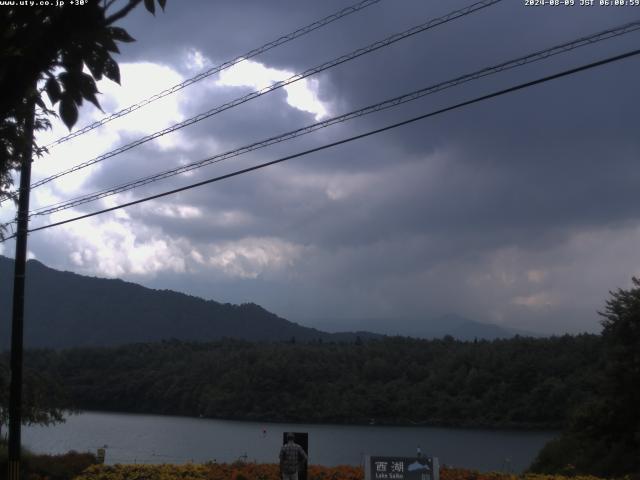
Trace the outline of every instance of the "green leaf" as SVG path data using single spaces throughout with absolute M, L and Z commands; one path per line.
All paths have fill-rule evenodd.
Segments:
M 78 118 L 78 110 L 76 105 L 73 99 L 70 95 L 65 95 L 61 100 L 59 110 L 60 116 L 67 127 L 70 130 L 76 122 Z
M 105 62 L 108 57 L 108 53 L 102 48 L 93 50 L 86 58 L 85 61 L 93 77 L 97 80 L 101 80 L 104 72 L 104 66 Z
M 85 94 L 84 97 L 85 98 L 93 104 L 93 105 L 104 113 L 95 94 L 93 93 L 89 94 Z
M 80 53 L 75 51 L 73 52 L 67 50 L 63 54 L 62 63 L 66 70 L 71 71 L 81 71 L 83 66 L 83 62 Z
M 59 75 L 59 78 L 64 88 L 64 96 L 70 97 L 78 104 L 82 104 L 82 95 L 80 85 L 80 77 L 82 74 L 82 72 L 77 72 L 64 72 Z
M 82 72 L 82 75 L 78 77 L 78 83 L 81 93 L 84 95 L 90 94 L 98 92 L 96 84 L 92 76 Z
M 61 92 L 60 86 L 56 78 L 52 77 L 47 80 L 45 85 L 45 89 L 50 100 L 53 105 L 60 100 Z
M 135 39 L 129 35 L 129 34 L 125 29 L 118 27 L 108 27 L 108 32 L 112 39 L 122 42 L 126 43 L 130 43 L 135 41 Z
M 40 107 L 43 110 L 47 109 L 46 108 L 46 106 L 41 96 L 39 95 L 38 95 L 35 100 L 36 105 Z
M 79 84 L 80 90 L 84 98 L 91 102 L 93 104 L 99 109 L 102 110 L 98 100 L 95 94 L 98 93 L 97 87 L 94 80 L 89 74 L 83 73 L 79 80 Z
M 151 13 L 155 15 L 155 5 L 154 0 L 144 0 L 145 8 Z
M 166 0 L 158 0 L 158 3 L 162 9 L 164 11 L 166 4 Z
M 104 75 L 111 80 L 119 84 L 120 84 L 120 73 L 118 65 L 111 57 L 107 57 L 104 63 Z
M 103 35 L 102 35 L 96 40 L 101 45 L 108 51 L 116 53 L 119 53 L 119 50 L 112 37 L 109 31 L 105 31 Z

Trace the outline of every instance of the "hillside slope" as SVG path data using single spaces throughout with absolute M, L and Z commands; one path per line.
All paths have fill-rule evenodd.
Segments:
M 356 339 L 357 333 L 331 334 L 308 328 L 286 320 L 253 303 L 238 305 L 224 304 L 167 290 L 155 290 L 117 279 L 103 279 L 54 270 L 35 260 L 27 262 L 27 274 L 25 316 L 25 344 L 29 347 L 45 347 L 106 346 L 171 339 L 207 341 L 228 337 L 254 341 L 285 341 L 294 338 L 298 341 L 323 340 L 348 341 Z M 8 346 L 10 327 L 13 260 L 0 256 L 0 341 L 3 348 Z

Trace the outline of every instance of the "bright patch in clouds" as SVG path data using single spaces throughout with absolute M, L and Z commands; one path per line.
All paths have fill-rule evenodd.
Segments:
M 201 71 L 210 61 L 199 51 L 195 49 L 190 49 L 187 55 L 186 61 L 185 63 L 188 70 L 193 71 Z
M 554 304 L 548 293 L 541 293 L 525 296 L 521 296 L 515 297 L 512 301 L 513 305 L 523 306 L 531 308 L 538 308 L 549 307 Z
M 527 277 L 530 282 L 535 283 L 539 283 L 543 281 L 547 275 L 545 271 L 534 269 L 533 270 L 529 270 L 527 273 Z
M 105 104 L 109 107 L 107 111 L 118 111 L 136 103 L 185 80 L 177 71 L 167 66 L 150 63 L 121 64 L 122 86 L 106 80 L 100 81 L 98 87 L 106 99 Z M 142 108 L 112 122 L 116 128 L 124 132 L 148 135 L 183 120 L 184 116 L 180 112 L 180 104 L 185 92 L 181 91 L 164 97 Z M 152 141 L 154 145 L 158 145 L 164 149 L 170 149 L 181 143 L 181 132 L 175 132 Z
M 51 149 L 51 155 L 38 162 L 38 170 L 46 168 L 55 172 L 65 168 L 60 163 L 66 161 L 76 164 L 100 154 L 122 142 L 120 138 L 124 135 L 148 135 L 184 119 L 180 111 L 180 104 L 183 98 L 184 92 L 178 92 L 167 96 L 100 127 Z M 151 63 L 121 63 L 120 67 L 121 77 L 121 86 L 105 78 L 97 83 L 99 92 L 98 99 L 103 109 L 107 114 L 119 111 L 172 86 L 181 82 L 184 78 L 175 70 L 167 66 Z M 101 119 L 106 115 L 86 101 L 80 110 L 79 121 L 73 129 L 73 132 L 97 120 Z M 39 133 L 38 140 L 40 144 L 47 144 L 69 133 L 68 129 L 59 121 L 53 121 L 53 130 Z M 153 141 L 163 148 L 169 148 L 179 142 L 179 131 Z
M 294 76 L 293 72 L 266 67 L 261 63 L 248 60 L 244 60 L 232 67 L 221 72 L 217 84 L 221 86 L 248 86 L 258 90 L 266 88 L 274 84 L 288 79 Z M 283 87 L 287 94 L 287 103 L 292 107 L 315 114 L 316 121 L 328 115 L 326 108 L 317 97 L 318 83 L 316 79 L 305 78 L 287 86 Z
M 50 154 L 34 161 L 33 180 L 37 181 L 99 156 L 134 140 L 159 131 L 184 119 L 180 109 L 185 93 L 181 91 L 167 96 L 125 116 L 114 120 L 105 125 L 51 148 Z M 116 112 L 182 81 L 183 77 L 170 67 L 151 63 L 124 63 L 120 65 L 122 86 L 106 79 L 98 82 L 99 100 L 105 112 Z M 63 176 L 32 191 L 32 208 L 50 205 L 88 192 L 86 186 L 90 186 L 92 176 L 109 167 L 110 162 L 121 161 L 118 156 Z M 167 150 L 186 144 L 182 132 L 178 131 L 154 140 L 146 144 L 152 148 Z M 61 121 L 54 121 L 52 130 L 38 133 L 37 142 L 44 146 L 70 133 Z M 104 114 L 86 101 L 80 110 L 79 121 L 73 131 L 102 118 Z
M 255 278 L 269 270 L 280 270 L 290 266 L 301 256 L 303 247 L 285 241 L 277 238 L 246 238 L 241 240 L 219 245 L 212 246 L 208 263 L 228 276 L 243 278 Z
M 128 275 L 138 275 L 149 276 L 161 271 L 172 271 L 180 274 L 186 270 L 181 247 L 178 242 L 162 236 L 161 233 L 145 227 L 132 225 L 119 219 L 106 220 L 84 221 L 72 223 L 52 234 L 66 242 L 70 251 L 69 256 L 73 264 L 80 270 L 99 273 L 111 277 L 118 277 Z
M 170 218 L 191 219 L 202 217 L 203 213 L 201 209 L 188 205 L 177 205 L 175 204 L 150 202 L 146 204 L 142 204 L 143 211 L 146 211 L 156 215 Z

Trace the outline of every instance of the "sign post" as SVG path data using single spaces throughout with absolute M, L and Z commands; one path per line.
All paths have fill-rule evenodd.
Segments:
M 99 464 L 104 464 L 105 460 L 106 452 L 105 448 L 98 448 L 96 457 Z

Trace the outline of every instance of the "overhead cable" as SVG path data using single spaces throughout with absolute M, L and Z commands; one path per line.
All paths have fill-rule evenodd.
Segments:
M 360 109 L 269 138 L 195 162 L 93 193 L 36 209 L 30 213 L 30 217 L 46 215 L 67 209 L 129 190 L 215 163 L 275 144 L 308 134 L 329 126 L 397 106 L 449 88 L 507 70 L 546 59 L 581 47 L 629 33 L 640 29 L 640 20 L 638 20 L 549 48 L 532 53 L 488 67 L 430 86 L 365 107 Z
M 466 7 L 431 20 L 402 32 L 398 33 L 342 56 L 329 61 L 266 87 L 211 109 L 205 112 L 144 137 L 87 161 L 31 184 L 32 189 L 52 181 L 58 178 L 115 156 L 145 143 L 196 123 L 217 114 L 308 77 L 382 48 L 419 33 L 435 27 L 463 17 L 500 2 L 503 0 L 482 0 Z
M 45 146 L 48 149 L 88 132 L 105 124 L 139 109 L 155 101 L 179 91 L 188 86 L 231 67 L 243 61 L 257 56 L 272 49 L 327 25 L 339 19 L 364 9 L 381 1 L 382 0 L 365 0 L 347 7 L 321 19 L 265 44 L 233 59 L 206 70 L 184 81 L 136 103 L 102 118 Z
M 628 52 L 557 73 L 498 91 L 415 117 L 374 130 L 291 155 L 206 180 L 115 206 L 35 228 L 30 229 L 29 232 L 34 232 L 66 224 L 156 199 L 234 177 L 303 156 L 374 135 L 428 118 L 520 90 L 544 83 L 628 58 L 639 55 L 640 49 L 636 49 Z M 4 241 L 14 237 L 7 237 Z

